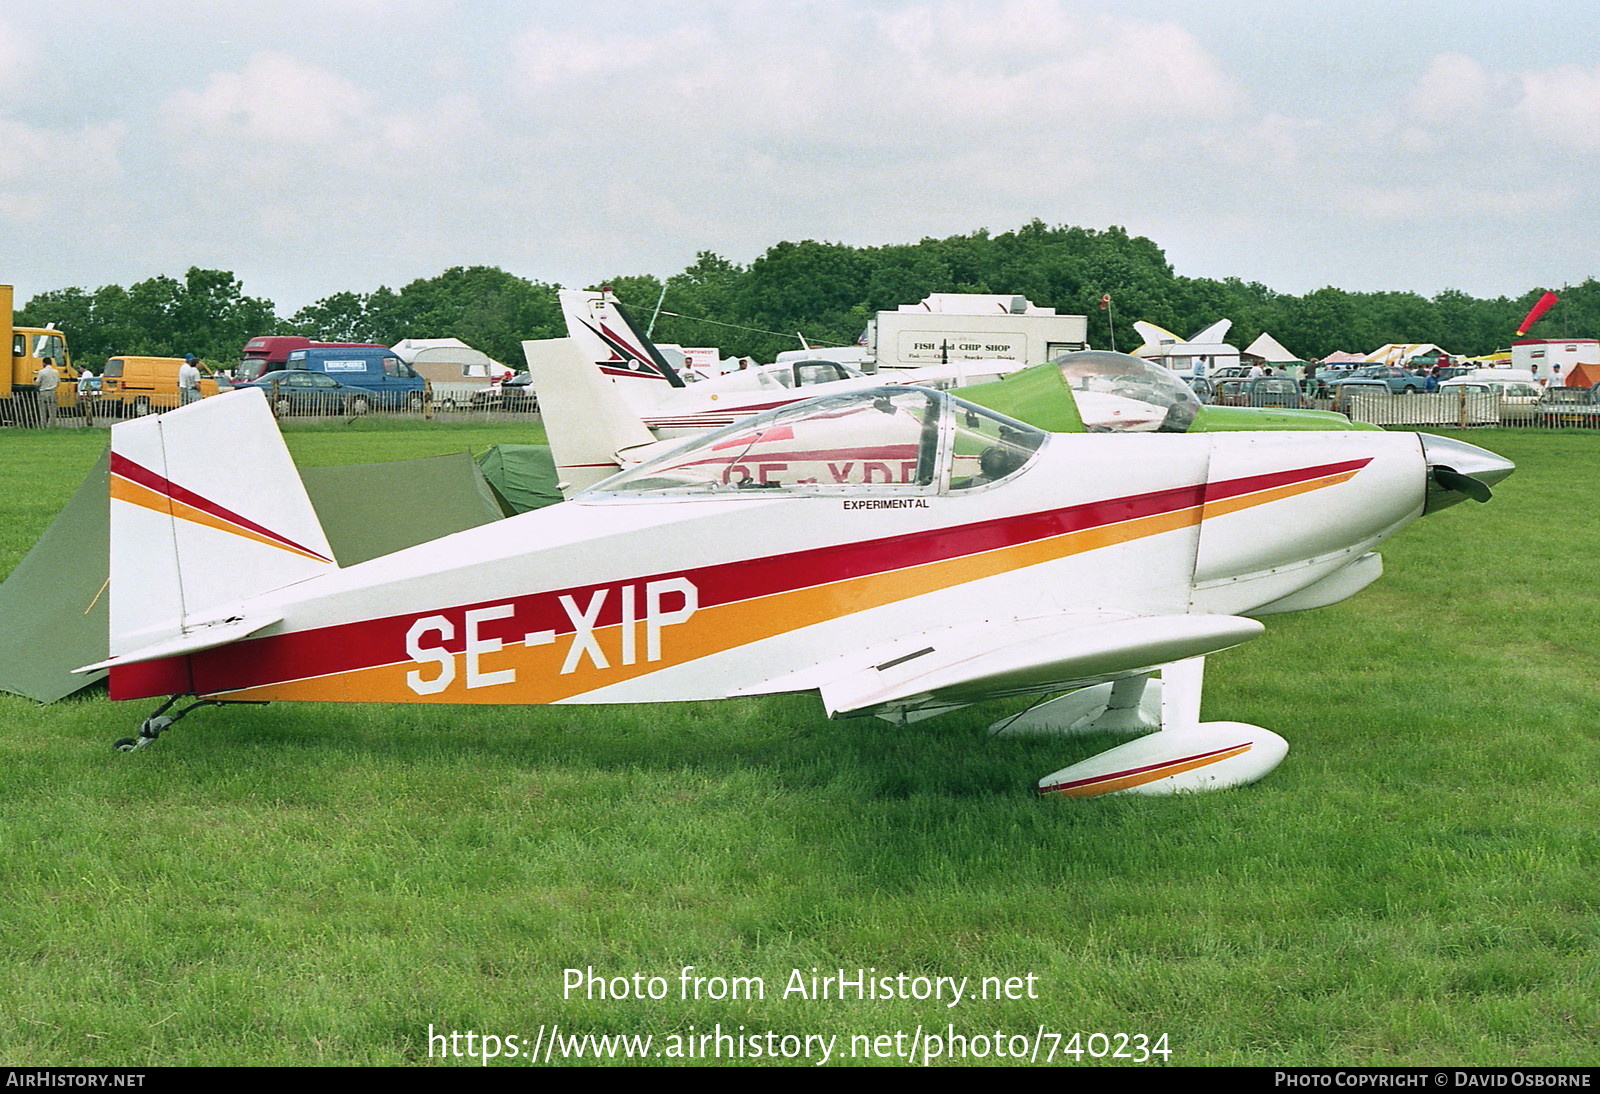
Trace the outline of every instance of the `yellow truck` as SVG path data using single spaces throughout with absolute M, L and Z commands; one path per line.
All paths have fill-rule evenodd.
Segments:
M 47 357 L 53 360 L 60 380 L 56 390 L 57 412 L 75 412 L 77 405 L 76 389 L 78 373 L 70 363 L 65 333 L 52 328 L 19 327 L 14 324 L 14 294 L 12 285 L 0 284 L 0 347 L 4 347 L 6 358 L 0 368 L 0 421 L 20 425 L 39 424 L 40 417 L 35 376 Z

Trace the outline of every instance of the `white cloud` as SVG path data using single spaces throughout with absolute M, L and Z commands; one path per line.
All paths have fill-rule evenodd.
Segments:
M 1600 66 L 1588 68 L 1566 67 L 1523 75 L 1521 80 L 1523 97 L 1516 109 L 1517 120 L 1530 132 L 1553 144 L 1583 151 L 1600 151 Z
M 1340 19 L 1322 6 L 1282 4 L 1256 29 L 1238 7 L 1158 3 L 1113 7 L 1076 0 L 619 0 L 596 9 L 538 0 L 251 0 L 198 15 L 194 0 L 7 0 L 0 22 L 0 219 L 39 226 L 33 238 L 15 231 L 18 253 L 61 283 L 125 280 L 202 263 L 274 280 L 289 306 L 336 289 L 392 284 L 454 264 L 487 261 L 539 279 L 575 281 L 644 270 L 670 274 L 707 247 L 744 262 L 780 238 L 823 238 L 868 245 L 1043 220 L 1148 233 L 1192 274 L 1247 276 L 1296 292 L 1335 279 L 1335 258 L 1405 246 L 1405 261 L 1356 266 L 1355 279 L 1461 267 L 1452 254 L 1533 251 L 1592 266 L 1568 241 L 1600 229 L 1600 67 L 1573 41 L 1486 43 L 1443 17 Z M 1474 267 L 1484 283 L 1513 277 L 1499 259 Z M 54 243 L 69 221 L 82 247 Z M 66 165 L 47 177 L 37 162 Z
M 37 53 L 10 22 L 0 16 L 0 94 L 23 85 L 25 78 L 32 67 L 31 60 Z
M 512 45 L 513 79 L 523 92 L 537 95 L 546 89 L 567 87 L 578 82 L 593 80 L 611 83 L 626 81 L 642 70 L 656 70 L 670 76 L 686 67 L 699 67 L 703 54 L 713 44 L 704 27 L 678 27 L 661 36 L 647 36 L 625 32 L 596 34 L 592 28 L 573 29 L 533 27 L 521 34 Z
M 1481 121 L 1496 101 L 1510 92 L 1510 82 L 1503 77 L 1493 76 L 1476 59 L 1457 53 L 1449 53 L 1435 56 L 1415 83 L 1407 102 L 1408 113 L 1420 122 L 1438 125 L 1472 125 Z
M 127 137 L 126 127 L 120 121 L 74 129 L 35 127 L 0 117 L 0 218 L 37 226 L 64 225 L 79 220 L 84 209 L 120 205 L 121 156 Z
M 418 157 L 430 157 L 433 171 L 453 165 L 455 154 L 486 134 L 476 98 L 463 92 L 446 93 L 430 103 L 408 109 L 384 106 L 376 93 L 346 77 L 279 52 L 263 52 L 252 56 L 240 70 L 212 74 L 201 89 L 176 91 L 163 106 L 166 135 L 188 164 L 247 168 L 250 174 L 274 176 L 288 169 L 303 179 L 310 169 L 325 181 L 338 170 L 378 167 L 390 178 L 407 174 Z
M 1387 185 L 1357 182 L 1340 190 L 1334 206 L 1367 220 L 1425 222 L 1474 220 L 1482 218 L 1521 220 L 1553 214 L 1570 205 L 1577 195 L 1572 187 L 1555 184 L 1518 185 L 1498 188 L 1492 180 L 1448 179 L 1435 180 L 1421 179 L 1411 183 Z
M 615 251 L 692 255 L 705 247 L 742 257 L 782 237 L 822 237 L 868 243 L 1023 222 L 1035 216 L 1088 223 L 1121 221 L 1119 203 L 1132 189 L 1159 187 L 1172 161 L 1195 158 L 1207 134 L 1248 115 L 1248 98 L 1217 58 L 1178 24 L 1087 13 L 1085 5 L 1054 0 L 942 0 L 889 6 L 816 0 L 805 3 L 714 3 L 649 34 L 625 19 L 597 20 L 571 28 L 531 25 L 511 43 L 506 156 L 532 166 L 517 183 L 527 215 L 560 246 L 582 220 L 603 216 Z
M 1539 146 L 1579 151 L 1600 151 L 1600 64 L 1592 67 L 1571 66 L 1518 72 L 1490 69 L 1471 57 L 1454 53 L 1437 55 L 1417 81 L 1407 101 L 1407 114 L 1415 123 L 1440 136 L 1448 136 L 1450 146 L 1490 147 L 1523 156 L 1538 153 Z M 1435 141 L 1429 148 L 1445 145 L 1445 141 Z
M 364 142 L 372 123 L 373 95 L 340 76 L 312 67 L 284 53 L 266 52 L 255 54 L 240 71 L 213 74 L 200 91 L 182 90 L 171 96 L 167 107 L 174 129 L 209 140 L 239 140 L 247 143 L 328 150 Z
M 895 94 L 904 109 L 921 108 L 995 124 L 1073 115 L 1095 129 L 1099 120 L 1125 124 L 1161 118 L 1189 121 L 1225 118 L 1240 108 L 1244 96 L 1219 63 L 1181 26 L 1107 15 L 1085 16 L 1053 0 L 1008 0 L 1002 3 L 947 2 L 912 7 L 877 18 L 880 89 Z
M 947 1 L 904 6 L 882 14 L 844 1 L 760 8 L 760 18 L 741 17 L 737 9 L 718 9 L 652 38 L 598 22 L 591 27 L 557 30 L 533 26 L 514 42 L 512 89 L 545 120 L 579 115 L 606 123 L 691 122 L 743 141 L 808 139 L 835 146 L 859 140 L 867 130 L 889 145 L 938 143 L 952 134 L 1004 139 L 1037 126 L 1060 123 L 1105 133 L 1128 125 L 1172 126 L 1227 118 L 1243 107 L 1244 95 L 1218 62 L 1181 26 L 1108 16 L 1083 16 L 1056 0 Z

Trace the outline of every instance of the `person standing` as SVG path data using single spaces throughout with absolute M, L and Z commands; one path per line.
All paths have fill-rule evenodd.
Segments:
M 178 383 L 180 398 L 180 405 L 186 405 L 200 400 L 200 374 L 196 364 L 197 359 L 194 354 L 188 353 L 178 371 Z
M 56 416 L 56 390 L 59 385 L 60 377 L 52 357 L 45 357 L 39 370 L 34 374 L 33 381 L 36 386 L 38 405 L 38 425 L 47 428 L 54 425 Z
M 94 384 L 95 376 L 91 369 L 85 367 L 80 374 L 77 384 L 76 389 L 79 410 L 84 418 L 86 425 L 92 426 L 94 401 L 97 395 L 97 391 Z

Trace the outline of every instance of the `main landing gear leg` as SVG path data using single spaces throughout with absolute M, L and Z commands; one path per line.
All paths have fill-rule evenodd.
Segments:
M 191 712 L 201 707 L 229 705 L 265 705 L 264 702 L 235 701 L 212 699 L 198 699 L 169 716 L 166 712 L 186 696 L 174 694 L 143 721 L 138 736 L 122 738 L 114 742 L 113 747 L 120 752 L 129 752 L 148 746 L 163 732 Z

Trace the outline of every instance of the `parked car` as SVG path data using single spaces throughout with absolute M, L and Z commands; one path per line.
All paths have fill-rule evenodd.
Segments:
M 1439 392 L 1449 392 L 1464 388 L 1470 392 L 1485 392 L 1497 394 L 1503 402 L 1525 404 L 1538 403 L 1541 392 L 1535 384 L 1517 380 L 1500 380 L 1468 376 L 1444 381 L 1438 387 Z
M 1331 395 L 1330 385 L 1335 381 L 1348 376 L 1356 367 L 1352 365 L 1319 366 L 1314 374 L 1305 380 L 1306 395 L 1316 398 L 1325 398 Z
M 264 391 L 278 416 L 293 414 L 364 414 L 371 407 L 372 393 L 366 389 L 345 384 L 331 376 L 306 370 L 281 370 L 268 373 L 258 380 L 236 385 L 239 389 L 256 388 Z
M 1355 380 L 1377 380 L 1383 382 L 1390 392 L 1398 394 L 1411 394 L 1423 392 L 1425 385 L 1425 378 L 1400 367 L 1379 365 L 1360 368 L 1341 377 L 1328 379 L 1326 382 L 1331 389 Z
M 1189 375 L 1182 377 L 1202 404 L 1209 404 L 1214 402 L 1215 388 L 1213 381 L 1205 377 Z
M 1591 388 L 1549 387 L 1544 390 L 1536 405 L 1535 411 L 1541 425 L 1550 426 L 1572 426 L 1600 428 L 1600 391 Z
M 1329 385 L 1333 400 L 1332 410 L 1351 416 L 1351 398 L 1357 396 L 1386 396 L 1391 394 L 1388 384 L 1380 379 L 1365 377 L 1349 377 Z
M 1302 395 L 1298 382 L 1284 375 L 1249 379 L 1227 379 L 1217 383 L 1213 401 L 1216 405 L 1231 406 L 1302 408 L 1309 405 Z
M 536 412 L 538 408 L 537 398 L 531 386 L 531 373 L 520 371 L 500 384 L 475 393 L 471 403 L 473 410 L 501 410 L 509 412 Z

